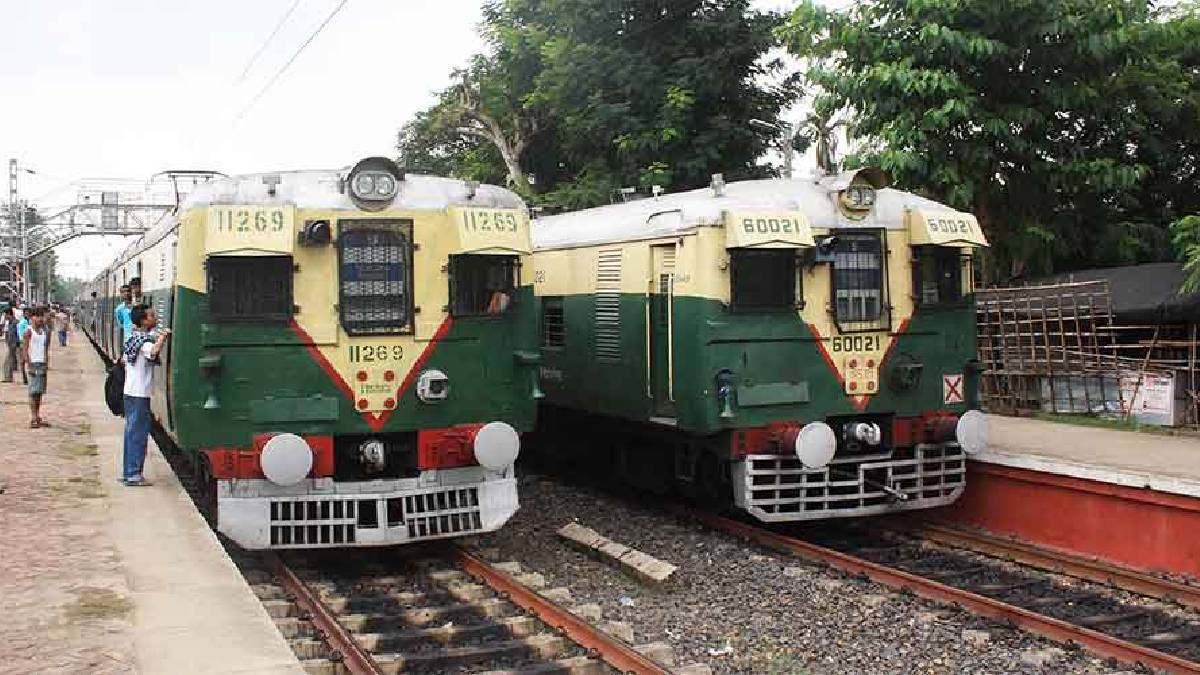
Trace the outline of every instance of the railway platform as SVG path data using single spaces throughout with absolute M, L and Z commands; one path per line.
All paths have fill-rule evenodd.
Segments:
M 1200 439 L 1069 424 L 1032 419 L 995 416 L 991 418 L 990 449 L 975 456 L 968 467 L 968 488 L 960 500 L 938 514 L 948 520 L 1077 554 L 1094 557 L 1146 571 L 1200 578 Z
M 118 483 L 123 420 L 110 414 L 103 401 L 104 366 L 81 333 L 75 333 L 73 345 L 53 349 L 45 414 L 52 428 L 29 430 L 21 384 L 3 384 L 5 432 L 18 429 L 18 442 L 4 449 L 10 453 L 47 454 L 41 473 L 29 471 L 10 481 L 0 511 L 28 509 L 32 512 L 23 531 L 13 532 L 28 548 L 5 551 L 5 574 L 29 579 L 26 605 L 14 608 L 29 616 L 5 616 L 15 622 L 41 621 L 48 626 L 62 626 L 65 642 L 74 643 L 79 633 L 95 632 L 102 637 L 89 644 L 76 644 L 77 657 L 67 663 L 55 664 L 64 646 L 49 632 L 31 629 L 23 649 L 24 664 L 40 672 L 236 673 L 252 674 L 303 673 L 299 663 L 249 586 L 192 503 L 152 440 L 145 470 L 152 486 L 128 489 Z M 38 551 L 60 547 L 80 560 L 47 573 L 57 555 Z M 48 521 L 46 513 L 62 513 L 69 532 Z M 59 604 L 55 598 L 83 592 L 89 593 L 84 599 Z M 88 565 L 98 560 L 105 564 L 102 573 L 92 571 Z M 68 479 L 64 471 L 80 473 Z

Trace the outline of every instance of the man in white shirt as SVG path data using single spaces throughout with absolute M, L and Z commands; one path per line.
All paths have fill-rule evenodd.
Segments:
M 154 371 L 161 352 L 171 335 L 171 331 L 165 328 L 153 333 L 159 321 L 153 308 L 139 304 L 131 310 L 130 317 L 134 327 L 133 332 L 125 342 L 122 357 L 126 371 L 123 391 L 124 397 L 125 426 L 123 460 L 123 483 L 128 486 L 145 486 L 151 484 L 144 477 L 143 470 L 151 421 L 150 400 Z
M 29 325 L 24 331 L 22 340 L 25 361 L 28 365 L 28 377 L 29 399 L 31 415 L 30 428 L 50 427 L 40 415 L 42 399 L 46 390 L 50 336 L 50 329 L 45 325 L 46 309 L 39 307 L 28 311 Z

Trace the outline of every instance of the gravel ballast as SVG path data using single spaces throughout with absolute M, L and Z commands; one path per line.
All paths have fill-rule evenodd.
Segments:
M 637 643 L 663 641 L 673 645 L 677 664 L 705 663 L 718 673 L 1083 673 L 1116 673 L 1134 670 L 946 606 L 935 604 L 808 562 L 755 547 L 695 523 L 685 522 L 632 498 L 615 497 L 591 487 L 564 484 L 555 479 L 531 474 L 520 478 L 521 509 L 503 530 L 477 538 L 476 546 L 495 560 L 512 560 L 545 575 L 550 586 L 569 586 L 577 603 L 600 603 L 605 619 L 629 622 Z M 666 583 L 648 587 L 611 565 L 566 544 L 555 532 L 573 519 L 614 540 L 680 567 Z

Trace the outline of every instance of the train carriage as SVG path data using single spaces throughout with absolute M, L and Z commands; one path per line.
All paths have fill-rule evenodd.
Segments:
M 535 410 L 536 319 L 529 280 L 522 271 L 530 253 L 527 211 L 519 197 L 506 189 L 448 179 L 404 175 L 391 160 L 370 157 L 349 170 L 288 172 L 219 178 L 196 187 L 173 216 L 135 243 L 83 291 L 80 322 L 99 347 L 114 360 L 120 352 L 121 328 L 113 319 L 120 285 L 140 276 L 145 298 L 175 333 L 154 383 L 152 410 L 164 433 L 205 470 L 219 531 L 250 549 L 397 544 L 494 530 L 507 521 L 518 507 L 514 468 L 520 433 L 532 428 Z
M 856 516 L 945 505 L 960 496 L 965 484 L 965 453 L 983 445 L 987 423 L 978 410 L 974 314 L 971 296 L 973 254 L 987 243 L 973 217 L 916 195 L 886 188 L 883 172 L 866 170 L 815 180 L 771 180 L 725 183 L 716 175 L 711 187 L 534 220 L 534 289 L 539 301 L 544 404 L 538 423 L 550 452 L 561 458 L 575 454 L 648 489 L 674 487 L 708 500 L 729 501 L 765 522 Z

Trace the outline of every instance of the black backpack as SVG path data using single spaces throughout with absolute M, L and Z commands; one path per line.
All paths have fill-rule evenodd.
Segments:
M 123 402 L 124 396 L 123 391 L 126 373 L 123 359 L 119 359 L 109 370 L 106 378 L 104 391 L 106 404 L 114 416 L 123 416 Z

